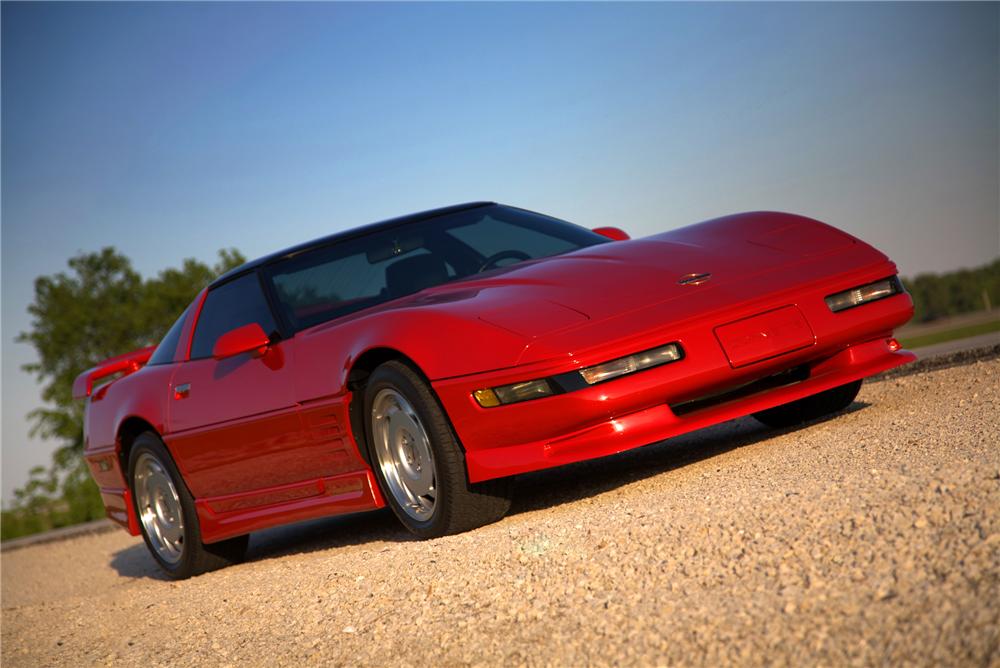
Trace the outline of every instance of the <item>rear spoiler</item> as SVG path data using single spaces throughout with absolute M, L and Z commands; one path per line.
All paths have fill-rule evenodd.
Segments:
M 73 384 L 72 393 L 74 399 L 83 399 L 91 395 L 96 381 L 120 373 L 127 375 L 135 372 L 147 363 L 156 348 L 154 345 L 107 359 L 77 376 Z

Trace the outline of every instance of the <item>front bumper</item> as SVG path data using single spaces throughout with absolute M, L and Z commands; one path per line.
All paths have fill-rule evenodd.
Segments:
M 493 479 L 617 453 L 770 408 L 884 371 L 917 359 L 910 351 L 891 350 L 887 341 L 894 329 L 912 317 L 912 302 L 906 293 L 839 313 L 831 313 L 822 298 L 834 290 L 827 284 L 814 286 L 808 294 L 778 295 L 728 311 L 724 317 L 708 315 L 673 327 L 666 326 L 558 361 L 433 382 L 435 388 L 465 449 L 468 474 L 471 482 Z M 494 408 L 481 408 L 472 397 L 473 390 L 558 374 L 672 341 L 680 342 L 686 354 L 682 360 L 572 392 Z M 806 317 L 815 334 L 815 342 L 807 347 L 741 367 L 733 367 L 713 332 L 718 325 L 786 304 L 795 304 Z M 796 373 L 789 382 L 755 392 L 727 394 L 730 390 L 795 369 Z M 700 401 L 717 395 L 719 400 Z
M 618 453 L 780 405 L 860 379 L 915 360 L 915 354 L 902 350 L 891 352 L 885 340 L 881 339 L 849 347 L 812 368 L 808 379 L 678 415 L 666 403 L 603 420 L 589 427 L 558 437 L 503 447 L 469 450 L 466 454 L 469 475 L 472 482 L 512 475 Z

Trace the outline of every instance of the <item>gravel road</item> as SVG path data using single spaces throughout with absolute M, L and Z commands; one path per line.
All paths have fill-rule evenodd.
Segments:
M 254 535 L 248 563 L 177 584 L 160 579 L 141 542 L 118 531 L 29 547 L 2 554 L 2 662 L 4 666 L 157 665 L 429 665 L 752 664 L 807 665 L 886 664 L 1000 666 L 1000 359 L 868 383 L 848 413 L 798 429 L 774 432 L 747 418 L 626 454 L 520 478 L 515 508 L 505 521 L 470 533 L 426 542 L 411 540 L 386 512 L 317 521 Z

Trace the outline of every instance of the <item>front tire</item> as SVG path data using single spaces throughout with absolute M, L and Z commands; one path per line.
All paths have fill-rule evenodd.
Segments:
M 778 428 L 790 427 L 841 411 L 851 404 L 859 393 L 862 383 L 862 379 L 818 393 L 777 407 L 754 413 L 753 417 L 767 426 Z
M 510 509 L 512 480 L 508 478 L 473 484 L 468 482 L 464 454 L 446 416 L 429 386 L 413 368 L 399 361 L 389 361 L 376 368 L 366 384 L 364 399 L 366 437 L 373 469 L 384 498 L 396 516 L 407 529 L 421 538 L 431 538 L 462 532 L 497 521 Z
M 151 554 L 164 572 L 173 579 L 182 579 L 227 566 L 242 560 L 247 548 L 249 536 L 245 535 L 212 544 L 204 544 L 201 539 L 199 524 L 194 502 L 167 449 L 158 436 L 150 431 L 137 436 L 130 453 L 128 471 L 133 504 L 144 540 Z

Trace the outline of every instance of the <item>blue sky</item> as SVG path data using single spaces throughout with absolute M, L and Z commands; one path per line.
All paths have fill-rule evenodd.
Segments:
M 28 438 L 24 414 L 38 404 L 37 386 L 18 369 L 33 353 L 12 339 L 30 324 L 26 312 L 35 276 L 61 271 L 70 255 L 114 244 L 147 275 L 193 256 L 212 261 L 218 248 L 236 246 L 250 257 L 371 220 L 461 201 L 491 198 L 593 226 L 617 224 L 637 236 L 740 210 L 781 209 L 821 218 L 872 242 L 896 259 L 904 274 L 981 264 L 1000 254 L 998 113 L 1000 4 L 384 4 L 4 3 L 2 9 L 2 206 L 3 498 L 24 481 L 30 465 L 47 462 L 53 445 Z

